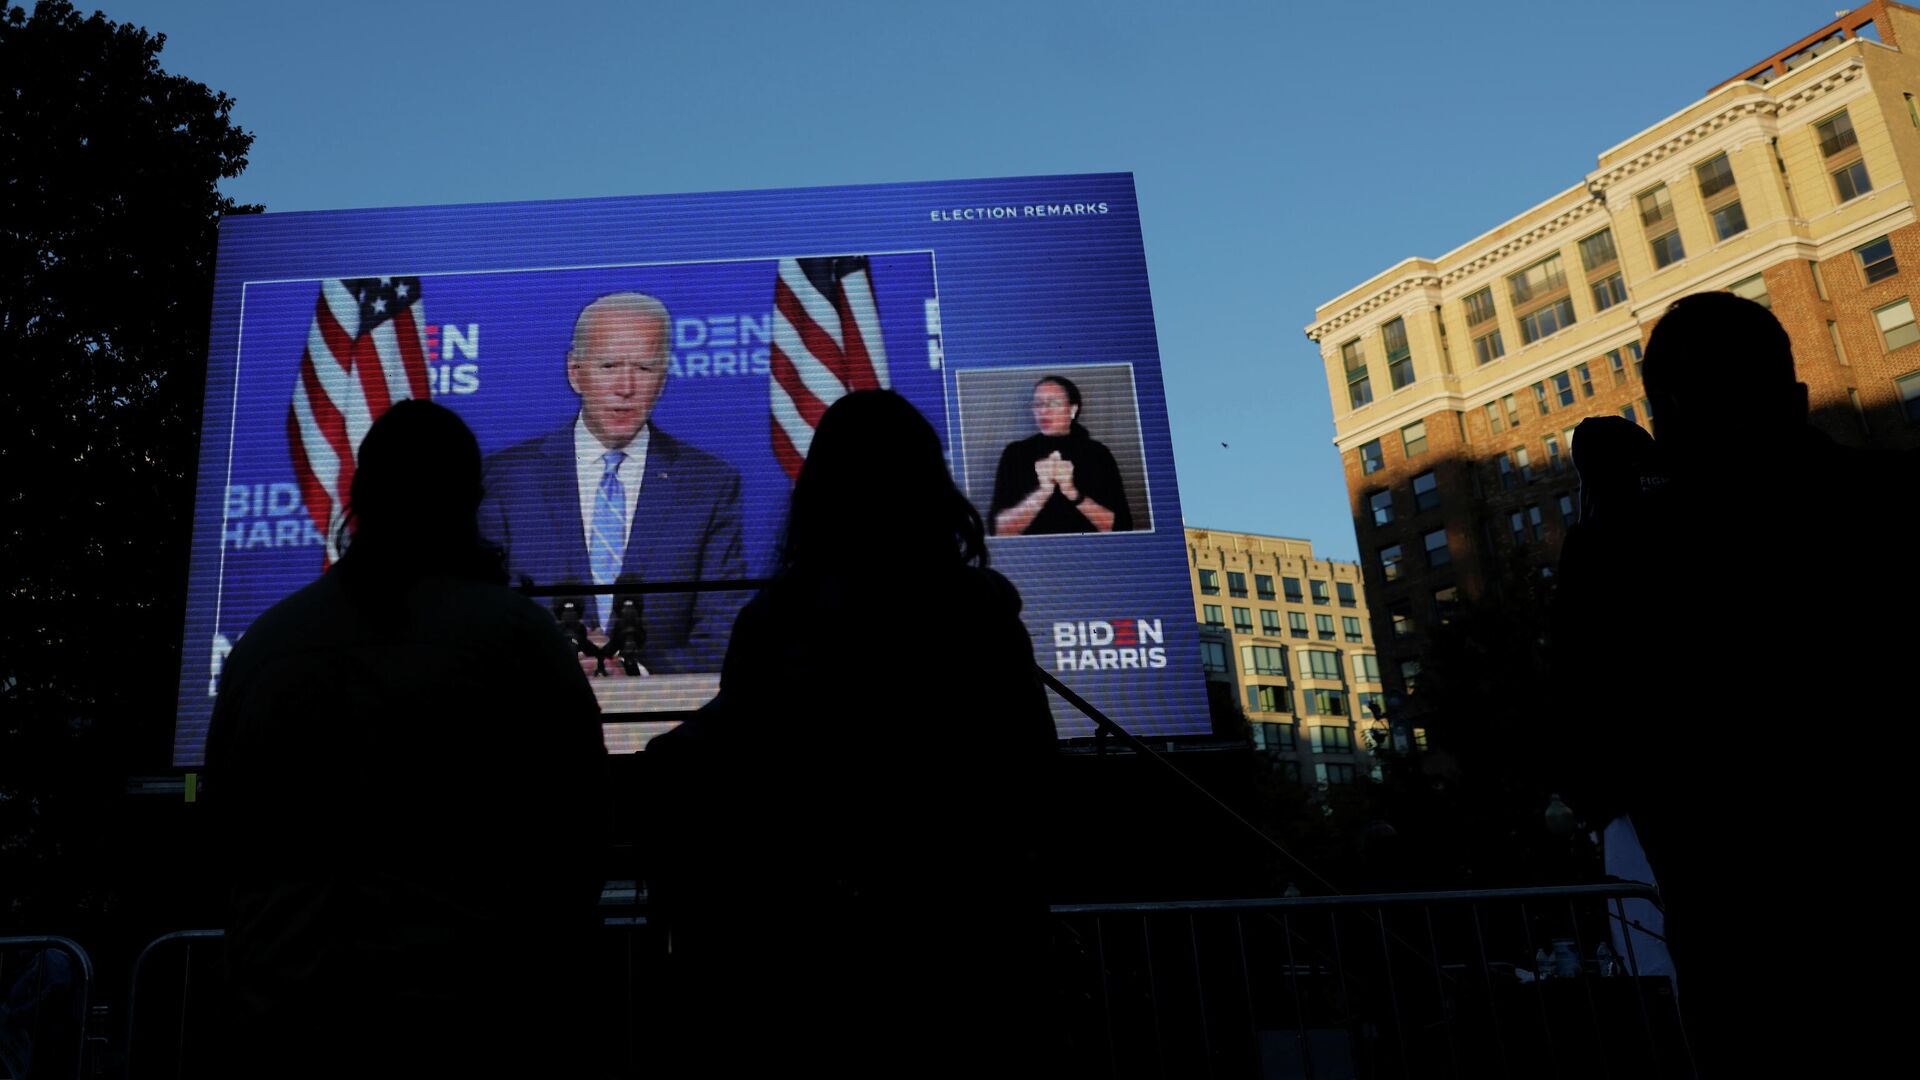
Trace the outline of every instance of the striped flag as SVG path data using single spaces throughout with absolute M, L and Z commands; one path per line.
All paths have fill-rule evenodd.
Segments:
M 307 512 L 325 541 L 325 565 L 338 559 L 338 530 L 352 482 L 357 450 L 370 425 L 397 400 L 430 397 L 424 326 L 419 305 L 420 280 L 417 276 L 326 280 L 321 285 L 288 416 L 289 448 Z
M 888 369 L 873 294 L 869 260 L 864 256 L 780 259 L 776 281 L 770 380 L 771 438 L 774 453 L 791 480 L 798 475 L 820 417 L 833 402 L 852 390 L 888 388 Z

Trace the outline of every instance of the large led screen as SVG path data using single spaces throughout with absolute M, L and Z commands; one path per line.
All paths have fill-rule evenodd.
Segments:
M 628 635 L 623 653 L 593 678 L 613 749 L 635 749 L 669 722 L 647 717 L 696 708 L 712 696 L 741 591 L 597 593 L 594 586 L 752 580 L 772 573 L 791 486 L 821 408 L 851 388 L 890 386 L 918 407 L 942 435 L 955 480 L 988 520 L 992 565 L 1019 586 L 1037 659 L 1129 730 L 1142 735 L 1204 734 L 1209 728 L 1137 204 L 1129 174 L 249 216 L 222 225 L 174 761 L 198 766 L 223 658 L 259 614 L 330 566 L 360 436 L 392 401 L 428 396 L 461 414 L 488 455 L 482 530 L 505 549 L 513 581 L 535 588 L 565 625 Z M 929 686 L 966 674 L 943 670 L 942 619 L 903 591 L 896 622 L 874 632 L 923 638 Z M 624 318 L 659 328 L 652 354 L 603 370 L 590 363 L 597 333 Z M 1093 722 L 1056 700 L 1060 736 L 1089 736 Z M 618 511 L 596 501 L 614 480 Z

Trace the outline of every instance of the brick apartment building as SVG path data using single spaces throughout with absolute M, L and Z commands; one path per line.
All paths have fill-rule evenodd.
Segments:
M 1652 426 L 1639 368 L 1643 338 L 1673 299 L 1696 291 L 1725 289 L 1769 305 L 1791 335 L 1800 379 L 1808 385 L 1815 423 L 1845 445 L 1901 448 L 1920 446 L 1920 233 L 1909 176 L 1920 177 L 1920 9 L 1877 0 L 1842 16 L 1708 91 L 1706 96 L 1599 155 L 1596 167 L 1571 187 L 1440 257 L 1407 259 L 1318 308 L 1307 333 L 1323 357 L 1389 702 L 1417 686 L 1426 637 L 1456 603 L 1477 598 L 1509 566 L 1550 575 L 1565 530 L 1578 513 L 1570 431 L 1586 416 L 1615 414 Z M 1417 694 L 1401 715 L 1419 713 Z

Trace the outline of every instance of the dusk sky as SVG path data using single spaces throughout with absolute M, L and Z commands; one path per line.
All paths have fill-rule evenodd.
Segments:
M 162 66 L 234 96 L 236 121 L 257 136 L 248 170 L 227 193 L 281 211 L 1116 171 L 1135 173 L 1186 523 L 1306 538 L 1324 555 L 1354 559 L 1355 543 L 1318 352 L 1302 333 L 1316 306 L 1406 256 L 1435 256 L 1577 182 L 1603 150 L 1699 98 L 1709 87 L 1833 18 L 1833 6 L 1792 0 L 1692 4 L 1625 0 L 1608 5 L 1462 4 L 820 3 L 332 3 L 321 8 L 248 2 L 118 0 L 105 13 L 168 35 Z

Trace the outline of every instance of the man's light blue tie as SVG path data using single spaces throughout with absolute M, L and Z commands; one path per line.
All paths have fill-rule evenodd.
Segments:
M 606 453 L 603 458 L 605 466 L 596 494 L 589 542 L 590 568 L 596 585 L 612 585 L 618 578 L 624 557 L 626 509 L 624 489 L 617 472 L 626 455 L 618 450 Z M 611 628 L 615 597 L 611 594 L 597 596 L 597 616 L 592 625 L 605 629 Z

